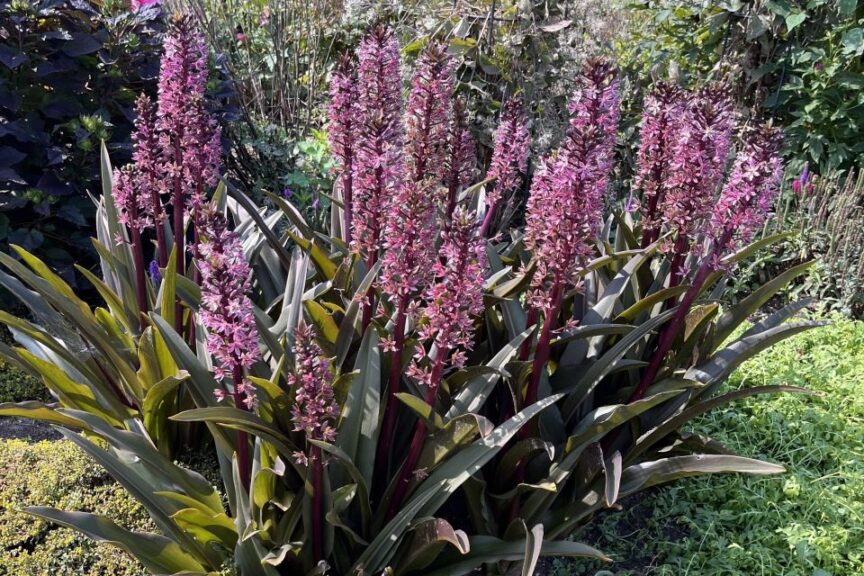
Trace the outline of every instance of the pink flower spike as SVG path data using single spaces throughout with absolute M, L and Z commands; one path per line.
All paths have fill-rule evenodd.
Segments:
M 445 209 L 447 220 L 449 221 L 457 204 L 459 193 L 465 188 L 475 181 L 477 169 L 476 146 L 469 127 L 467 109 L 463 98 L 455 98 L 452 106 L 448 139 L 447 164 L 446 163 L 448 197 Z
M 313 329 L 306 325 L 301 325 L 295 331 L 295 342 L 293 348 L 295 359 L 294 372 L 288 376 L 288 384 L 295 389 L 295 403 L 292 409 L 291 415 L 296 431 L 303 431 L 308 439 L 332 442 L 337 435 L 333 424 L 339 416 L 340 412 L 334 397 L 333 386 L 333 375 L 321 349 L 315 341 Z
M 660 223 L 657 212 L 665 191 L 665 185 L 674 156 L 672 150 L 677 138 L 678 124 L 677 120 L 683 112 L 683 90 L 677 85 L 659 81 L 645 98 L 640 133 L 640 144 L 637 155 L 637 169 L 634 181 L 634 187 L 642 191 L 642 204 L 644 212 L 642 217 L 643 237 L 643 247 L 657 239 Z
M 535 172 L 526 209 L 525 245 L 531 252 L 537 268 L 532 280 L 529 303 L 534 309 L 548 309 L 555 306 L 563 287 L 574 283 L 576 274 L 587 262 L 592 252 L 591 241 L 596 235 L 604 205 L 608 176 L 611 169 L 619 112 L 618 82 L 613 68 L 603 61 L 591 61 L 577 79 L 577 88 L 570 103 L 571 119 L 567 139 L 558 151 L 543 159 Z
M 173 16 L 165 40 L 158 87 L 158 113 L 156 122 L 160 146 L 163 153 L 161 173 L 170 176 L 163 179 L 163 192 L 173 195 L 172 202 L 177 200 L 178 192 L 186 208 L 193 209 L 200 206 L 204 199 L 205 189 L 214 186 L 218 180 L 221 164 L 221 139 L 218 125 L 207 110 L 204 98 L 207 80 L 207 50 L 203 35 L 196 30 L 190 18 L 182 16 Z
M 418 183 L 427 179 L 438 181 L 443 179 L 446 160 L 448 125 L 448 118 L 453 89 L 452 66 L 445 45 L 436 42 L 427 46 L 420 55 L 414 75 L 406 112 L 406 164 L 408 179 Z
M 356 67 L 350 58 L 343 57 L 332 74 L 330 82 L 330 104 L 328 108 L 329 124 L 328 135 L 331 151 L 335 159 L 338 171 L 337 185 L 340 191 L 344 206 L 344 234 L 347 239 L 352 228 L 353 192 L 353 185 L 358 132 L 358 85 L 356 75 Z
M 245 259 L 240 238 L 229 229 L 225 217 L 208 204 L 202 208 L 199 232 L 201 239 L 196 248 L 197 261 L 201 274 L 201 296 L 200 318 L 207 331 L 207 348 L 217 365 L 214 371 L 217 380 L 233 379 L 235 397 L 241 398 L 247 407 L 253 404 L 254 389 L 242 376 L 260 357 L 259 339 L 251 302 L 248 295 L 251 289 L 251 271 Z
M 354 169 L 352 249 L 374 263 L 380 248 L 387 207 L 399 184 L 402 175 L 403 129 L 401 117 L 402 107 L 398 44 L 391 30 L 380 24 L 364 37 L 358 49 L 358 81 L 359 91 L 357 115 L 359 120 L 356 161 Z
M 470 213 L 461 207 L 456 207 L 450 227 L 442 233 L 441 260 L 435 265 L 435 278 L 425 291 L 426 305 L 422 313 L 427 321 L 419 330 L 421 338 L 434 346 L 438 354 L 451 354 L 450 363 L 454 368 L 461 368 L 465 358 L 464 352 L 473 349 L 474 319 L 483 309 L 483 286 L 485 267 L 485 240 L 478 236 L 476 224 Z M 429 374 L 415 366 L 414 371 L 426 378 Z M 422 347 L 418 352 L 418 360 L 425 356 Z
M 495 178 L 494 185 L 486 197 L 487 210 L 494 210 L 501 200 L 516 190 L 520 182 L 520 177 L 526 170 L 530 144 L 530 137 L 521 101 L 517 98 L 510 98 L 503 105 L 499 125 L 496 131 L 493 153 L 487 178 Z
M 663 222 L 668 229 L 676 232 L 677 239 L 674 249 L 680 257 L 689 253 L 691 241 L 704 222 L 709 217 L 723 177 L 730 148 L 734 119 L 732 102 L 725 91 L 719 88 L 705 88 L 688 97 L 676 121 L 677 133 L 672 148 L 664 194 L 659 202 L 659 211 Z
M 749 128 L 742 136 L 742 147 L 737 156 L 731 173 L 714 210 L 711 226 L 716 242 L 723 244 L 714 251 L 733 250 L 751 241 L 754 235 L 759 231 L 770 214 L 779 189 L 782 173 L 782 162 L 780 155 L 782 144 L 782 132 L 769 124 Z

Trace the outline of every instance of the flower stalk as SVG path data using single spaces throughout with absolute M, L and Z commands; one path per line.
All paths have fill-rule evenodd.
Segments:
M 323 358 L 323 352 L 314 339 L 314 331 L 307 325 L 301 325 L 295 331 L 295 341 L 293 349 L 295 357 L 295 369 L 288 379 L 288 385 L 295 389 L 295 401 L 291 415 L 295 431 L 304 433 L 308 440 L 332 442 L 336 439 L 336 430 L 332 423 L 339 417 L 339 407 L 334 398 L 333 385 L 333 376 L 327 360 Z M 298 463 L 307 466 L 312 499 L 311 504 L 311 540 L 313 559 L 316 564 L 324 559 L 324 479 L 323 475 L 324 457 L 322 450 L 318 446 L 309 443 L 309 454 L 297 452 L 294 456 Z
M 480 230 L 481 236 L 487 236 L 496 213 L 502 201 L 516 190 L 520 183 L 520 175 L 526 172 L 530 143 L 530 137 L 521 101 L 517 98 L 511 98 L 504 103 L 498 128 L 496 132 L 493 153 L 487 177 L 495 180 L 494 185 L 486 197 L 486 210 Z
M 653 383 L 685 322 L 688 314 L 709 275 L 722 267 L 721 256 L 738 243 L 749 241 L 760 228 L 769 215 L 780 184 L 782 166 L 779 154 L 781 139 L 779 130 L 767 124 L 748 130 L 743 137 L 743 147 L 736 159 L 735 165 L 711 216 L 711 229 L 717 231 L 711 237 L 709 250 L 703 259 L 690 286 L 683 296 L 672 318 L 661 332 L 656 349 L 637 386 L 627 401 L 631 403 L 643 398 L 648 387 Z
M 467 352 L 473 348 L 474 319 L 483 309 L 482 290 L 484 271 L 484 239 L 478 235 L 476 226 L 469 212 L 457 207 L 450 227 L 442 233 L 442 258 L 435 260 L 433 281 L 425 291 L 424 296 L 427 303 L 422 313 L 426 321 L 420 330 L 420 337 L 423 345 L 409 367 L 408 374 L 425 387 L 424 401 L 433 408 L 444 372 L 448 366 L 457 369 L 464 367 Z M 401 467 L 388 510 L 388 517 L 392 517 L 402 504 L 413 479 L 424 472 L 416 469 L 425 441 L 427 430 L 426 423 L 421 420 L 417 422 L 406 458 Z M 427 348 L 435 350 L 431 369 L 420 364 Z
M 329 127 L 328 134 L 331 149 L 338 166 L 338 177 L 337 184 L 341 193 L 343 205 L 343 237 L 349 242 L 352 226 L 354 164 L 357 142 L 356 116 L 358 111 L 358 90 L 355 64 L 351 58 L 346 55 L 341 58 L 331 78 L 330 85 Z
M 231 397 L 236 408 L 247 411 L 252 410 L 256 403 L 255 390 L 244 374 L 261 358 L 258 335 L 249 294 L 251 287 L 251 270 L 244 257 L 241 241 L 237 234 L 229 229 L 227 220 L 210 205 L 200 208 L 200 242 L 194 247 L 201 275 L 201 296 L 200 319 L 207 332 L 206 346 L 214 361 L 214 375 L 218 382 L 231 381 Z M 241 480 L 248 489 L 252 463 L 249 454 L 249 437 L 245 432 L 237 431 L 237 455 Z M 214 394 L 221 400 L 227 397 L 223 389 L 217 389 Z
M 525 244 L 533 254 L 536 268 L 528 296 L 529 311 L 526 327 L 534 326 L 542 315 L 543 324 L 536 346 L 524 402 L 529 405 L 538 399 L 540 379 L 550 356 L 551 335 L 556 326 L 566 288 L 574 284 L 579 270 L 583 268 L 591 254 L 589 240 L 595 236 L 601 217 L 608 177 L 611 168 L 619 111 L 618 83 L 614 69 L 603 60 L 595 60 L 586 65 L 577 81 L 577 88 L 569 106 L 571 117 L 567 138 L 560 150 L 542 162 L 536 173 L 527 206 Z M 527 360 L 529 344 L 520 351 Z

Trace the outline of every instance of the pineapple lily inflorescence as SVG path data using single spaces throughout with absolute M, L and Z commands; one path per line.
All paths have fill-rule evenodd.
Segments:
M 417 57 L 404 104 L 399 45 L 393 32 L 380 24 L 363 36 L 354 59 L 346 55 L 333 70 L 328 118 L 336 181 L 331 235 L 314 230 L 283 197 L 271 196 L 276 210 L 256 207 L 242 191 L 219 181 L 219 133 L 205 106 L 206 54 L 201 38 L 182 17 L 175 19 L 166 42 L 158 100 L 138 99 L 134 163 L 113 173 L 105 156 L 96 245 L 102 260 L 102 278 L 82 269 L 106 304 L 93 308 L 35 257 L 18 248 L 19 260 L 0 253 L 0 283 L 32 309 L 31 321 L 0 312 L 19 344 L 0 348 L 6 360 L 42 378 L 58 402 L 0 404 L 0 415 L 31 417 L 55 424 L 142 502 L 160 533 L 130 533 L 107 518 L 40 507 L 27 511 L 123 547 L 154 574 L 212 574 L 229 568 L 242 576 L 395 574 L 437 576 L 467 574 L 484 565 L 487 573 L 531 573 L 540 554 L 606 558 L 597 550 L 566 538 L 598 511 L 648 487 L 695 474 L 720 472 L 779 473 L 779 466 L 733 455 L 709 439 L 681 431 L 691 419 L 741 397 L 770 392 L 802 391 L 791 386 L 761 386 L 725 392 L 719 387 L 736 366 L 773 343 L 814 325 L 785 321 L 803 307 L 793 303 L 741 331 L 742 323 L 809 264 L 798 265 L 732 305 L 723 286 L 738 264 L 783 234 L 750 243 L 767 218 L 780 180 L 780 131 L 765 123 L 738 127 L 727 93 L 716 85 L 692 91 L 659 82 L 646 100 L 633 194 L 640 194 L 642 210 L 618 210 L 611 193 L 620 99 L 616 70 L 606 61 L 592 59 L 575 79 L 567 133 L 529 172 L 530 113 L 515 96 L 503 101 L 487 173 L 478 168 L 468 101 L 456 95 L 455 65 L 444 46 L 430 41 Z M 216 453 L 224 499 L 202 476 L 174 462 L 174 454 L 191 448 Z M 524 228 L 511 227 L 508 221 L 523 186 L 528 192 Z

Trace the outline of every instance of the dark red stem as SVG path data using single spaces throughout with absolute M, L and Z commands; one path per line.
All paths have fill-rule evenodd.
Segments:
M 310 450 L 310 459 L 312 492 L 311 512 L 313 561 L 316 565 L 324 559 L 323 547 L 324 533 L 323 521 L 325 512 L 323 509 L 323 455 L 319 447 L 313 446 Z
M 399 405 L 399 401 L 396 395 L 401 390 L 402 362 L 402 354 L 404 349 L 405 337 L 406 313 L 408 298 L 403 297 L 398 303 L 394 329 L 394 350 L 391 357 L 391 362 L 388 379 L 387 400 L 376 457 L 376 464 L 375 479 L 381 479 L 382 485 L 386 485 L 386 478 L 389 467 L 389 450 L 393 440 Z
M 135 270 L 137 304 L 139 312 L 138 317 L 140 330 L 144 330 L 146 323 L 144 317 L 148 312 L 147 287 L 143 252 L 142 237 L 139 229 L 135 227 L 131 227 L 132 247 Z M 132 217 L 137 219 L 137 214 L 133 211 Z
M 392 518 L 401 506 L 411 481 L 416 466 L 421 455 L 426 436 L 426 423 L 420 419 L 416 425 L 415 430 L 406 459 L 401 468 L 398 481 L 391 497 L 387 515 L 388 519 Z M 445 348 L 440 350 L 436 358 L 430 379 L 430 384 L 423 401 L 434 408 L 435 400 L 443 371 L 446 358 L 450 351 Z
M 345 165 L 341 177 L 342 182 L 343 220 L 343 236 L 346 242 L 350 244 L 351 239 L 352 219 L 353 197 L 353 180 L 352 176 L 353 168 L 353 149 L 347 148 L 345 155 Z
M 728 227 L 722 236 L 715 244 L 713 248 L 704 259 L 696 274 L 695 278 L 680 302 L 673 317 L 661 332 L 657 347 L 648 366 L 643 373 L 640 383 L 630 396 L 628 403 L 634 402 L 642 398 L 648 388 L 655 380 L 666 356 L 671 349 L 692 305 L 700 292 L 703 284 L 715 267 L 715 260 L 723 251 L 725 247 L 731 239 L 734 229 Z
M 172 200 L 173 206 L 173 229 L 176 269 L 176 273 L 179 277 L 185 275 L 184 209 L 184 205 L 183 184 L 180 176 L 175 176 L 174 187 Z M 175 312 L 174 327 L 176 332 L 182 335 L 183 321 L 183 309 L 179 297 L 175 302 Z M 182 158 L 182 151 L 178 141 L 175 145 L 175 161 L 179 163 Z
M 539 396 L 539 385 L 541 376 L 550 357 L 551 349 L 550 345 L 552 333 L 557 324 L 557 317 L 561 307 L 562 291 L 562 285 L 561 281 L 556 281 L 553 287 L 550 298 L 550 307 L 546 309 L 543 326 L 539 336 L 534 356 L 530 378 L 525 397 L 525 406 L 529 406 L 537 401 Z
M 479 233 L 480 237 L 486 237 L 495 213 L 497 209 L 499 202 L 495 202 L 488 206 Z
M 250 485 L 251 467 L 248 445 L 249 441 L 248 434 L 243 431 L 237 431 L 236 436 L 238 465 L 240 478 L 244 488 L 248 490 Z M 233 398 L 236 409 L 247 411 L 246 405 L 241 391 L 243 382 L 243 369 L 239 362 L 234 365 L 232 370 L 233 392 Z

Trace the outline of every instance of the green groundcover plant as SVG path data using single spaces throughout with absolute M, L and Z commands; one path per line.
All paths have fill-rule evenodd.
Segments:
M 864 400 L 858 392 L 858 375 L 864 362 L 864 323 L 834 315 L 831 327 L 797 335 L 737 368 L 726 386 L 729 390 L 780 383 L 805 386 L 818 394 L 776 396 L 767 401 L 746 399 L 733 410 L 728 408 L 700 417 L 689 428 L 695 433 L 711 435 L 728 446 L 751 455 L 770 454 L 792 471 L 784 479 L 734 476 L 689 479 L 652 495 L 619 513 L 612 511 L 585 529 L 609 555 L 624 562 L 610 570 L 619 576 L 649 573 L 668 576 L 685 573 L 705 575 L 738 574 L 838 575 L 864 573 L 864 541 L 860 537 L 864 508 L 860 495 L 864 487 L 864 464 L 860 457 L 864 444 Z M 594 563 L 561 563 L 550 572 L 555 576 L 594 574 L 605 567 Z M 764 508 L 764 513 L 753 514 L 754 507 Z
M 776 310 L 742 333 L 735 330 L 808 264 L 785 271 L 733 306 L 723 301 L 725 279 L 738 263 L 784 235 L 749 243 L 768 215 L 780 181 L 780 133 L 768 123 L 737 127 L 727 93 L 716 85 L 691 92 L 661 84 L 645 104 L 636 190 L 624 208 L 606 207 L 618 120 L 619 94 L 615 70 L 605 61 L 591 61 L 576 78 L 566 135 L 556 150 L 541 160 L 530 187 L 524 230 L 507 227 L 507 207 L 525 172 L 528 150 L 526 118 L 517 99 L 505 103 L 487 177 L 475 177 L 474 148 L 453 90 L 452 67 L 445 47 L 431 42 L 419 56 L 404 106 L 398 42 L 385 26 L 373 26 L 331 77 L 329 138 L 338 167 L 329 235 L 315 232 L 289 202 L 274 194 L 275 212 L 260 208 L 220 177 L 219 132 L 204 103 L 207 49 L 188 19 L 177 16 L 166 39 L 158 101 L 138 98 L 134 162 L 114 172 L 102 154 L 103 188 L 94 243 L 102 262 L 102 277 L 82 270 L 105 300 L 92 309 L 56 274 L 22 247 L 17 259 L 0 254 L 0 282 L 30 308 L 32 320 L 0 313 L 19 345 L 0 347 L 8 362 L 42 378 L 57 402 L 0 404 L 0 414 L 47 420 L 109 472 L 148 512 L 158 531 L 129 531 L 105 515 L 32 506 L 24 510 L 130 552 L 153 574 L 466 574 L 484 566 L 489 573 L 533 573 L 542 555 L 606 558 L 600 551 L 565 538 L 597 511 L 645 488 L 687 476 L 717 472 L 780 473 L 783 467 L 733 454 L 709 438 L 680 431 L 693 418 L 745 396 L 805 390 L 788 386 L 759 386 L 722 394 L 718 388 L 736 366 L 774 343 L 819 323 L 787 321 L 803 304 Z M 226 502 L 205 478 L 171 459 L 188 444 L 217 453 Z

